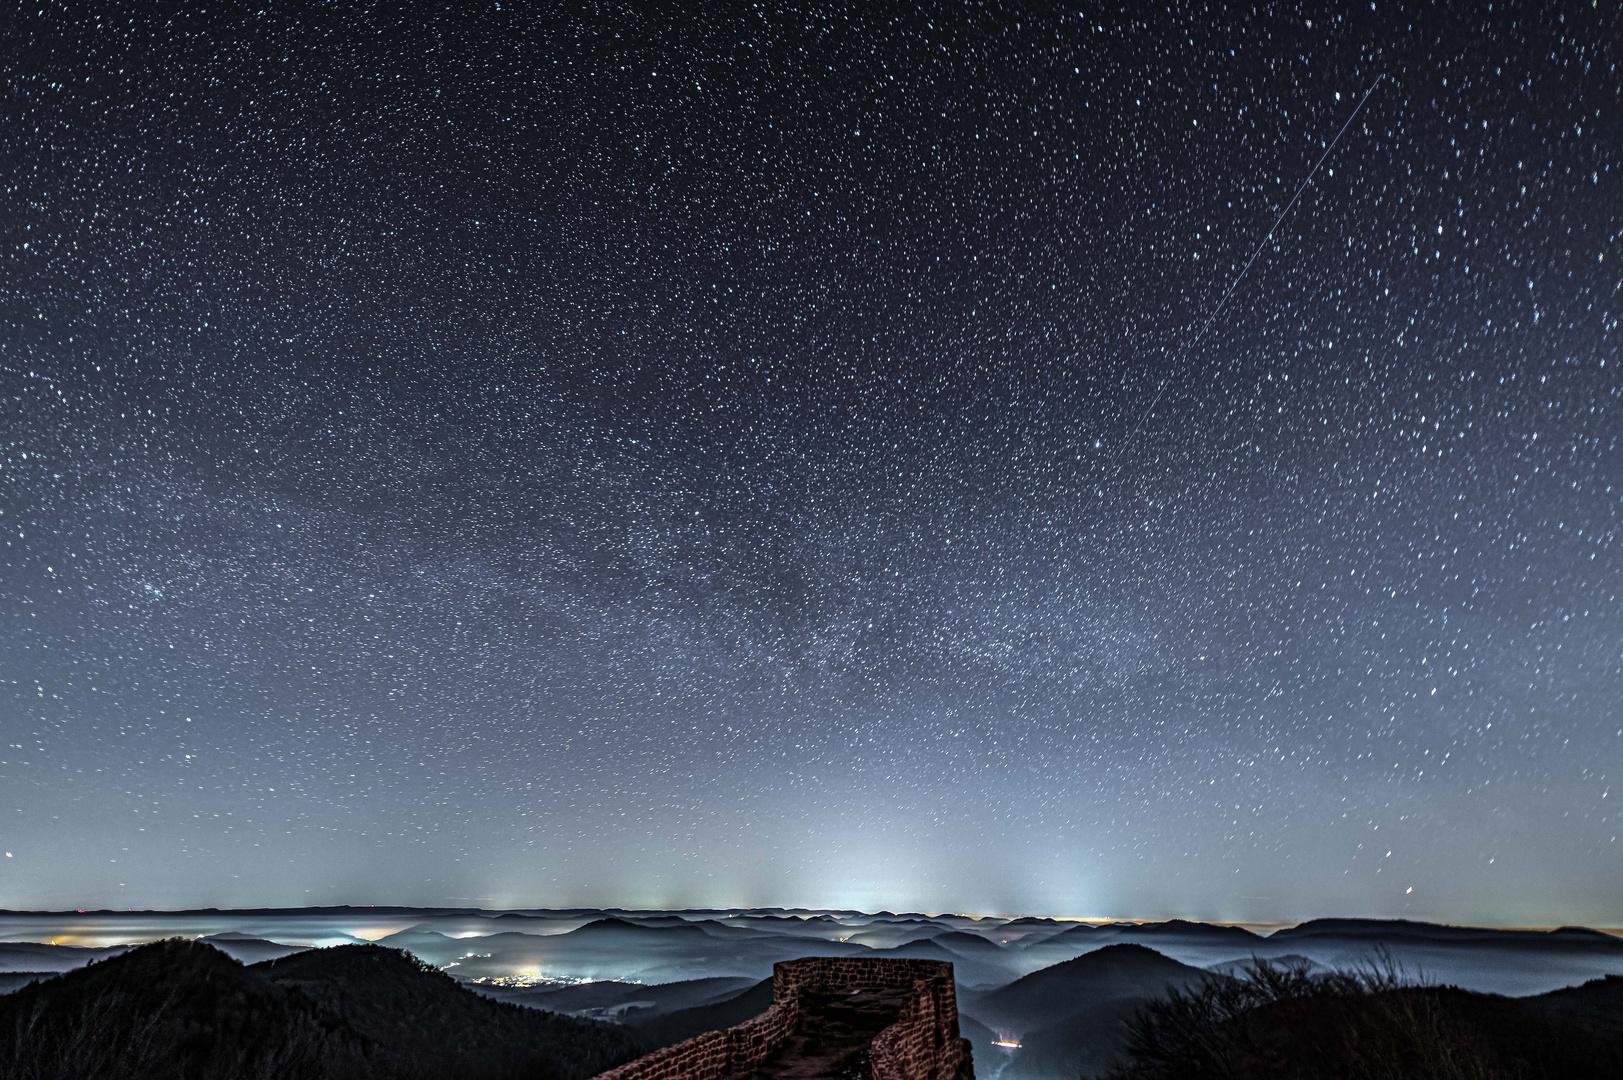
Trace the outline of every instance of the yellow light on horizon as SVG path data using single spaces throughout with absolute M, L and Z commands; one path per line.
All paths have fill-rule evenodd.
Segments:
M 370 928 L 348 931 L 349 936 L 369 942 L 375 942 L 396 932 L 393 928 Z

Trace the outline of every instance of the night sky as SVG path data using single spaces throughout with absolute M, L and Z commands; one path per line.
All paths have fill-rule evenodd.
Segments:
M 577 17 L 505 1 L 434 17 L 383 6 L 13 4 L 0 14 L 0 816 L 0 907 L 364 904 L 786 905 L 1243 920 L 1369 915 L 1496 923 L 1623 925 L 1623 333 L 1623 20 L 1617 5 L 1147 7 L 592 5 Z M 1348 118 L 1354 118 L 1270 240 L 1263 238 Z

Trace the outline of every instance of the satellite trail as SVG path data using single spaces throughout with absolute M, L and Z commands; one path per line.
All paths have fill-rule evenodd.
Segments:
M 1340 139 L 1384 77 L 1384 73 L 1377 76 L 1296 191 L 1252 253 L 1194 337 L 1179 350 L 1178 357 L 1183 356 L 1198 344 L 1225 306 L 1228 300 L 1281 223 L 1289 213 Z M 1162 380 L 1151 403 L 1141 414 L 1135 426 L 1110 460 L 1112 477 L 1118 460 L 1135 439 L 1145 420 L 1159 402 L 1172 376 L 1170 371 Z

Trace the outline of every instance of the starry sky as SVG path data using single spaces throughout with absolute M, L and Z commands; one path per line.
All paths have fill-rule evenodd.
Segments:
M 380 5 L 12 4 L 0 18 L 0 849 L 0 907 L 394 904 L 847 907 L 1247 921 L 1369 914 L 1483 923 L 1623 925 L 1623 370 L 1623 20 L 1616 3 L 1398 8 L 1394 5 L 587 5 L 465 4 L 438 15 Z

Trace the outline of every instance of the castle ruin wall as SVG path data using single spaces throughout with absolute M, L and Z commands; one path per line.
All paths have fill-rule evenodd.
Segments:
M 876 1036 L 870 1046 L 872 1080 L 974 1080 L 968 1042 L 959 1036 L 953 964 L 933 960 L 811 957 L 774 964 L 773 1003 L 767 1011 L 731 1029 L 707 1032 L 598 1075 L 594 1080 L 725 1080 L 747 1076 L 788 1041 L 800 1025 L 803 994 L 876 988 L 913 990 L 897 1019 Z

